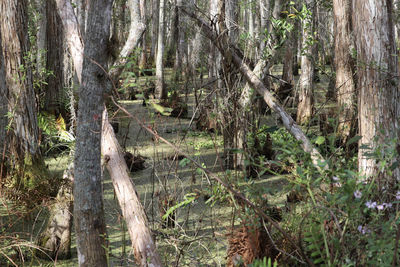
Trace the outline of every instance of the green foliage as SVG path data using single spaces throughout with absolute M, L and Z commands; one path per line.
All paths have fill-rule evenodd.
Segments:
M 42 139 L 41 146 L 45 148 L 46 152 L 49 152 L 50 150 L 62 147 L 67 147 L 71 150 L 74 146 L 75 136 L 66 130 L 66 123 L 61 115 L 56 119 L 53 115 L 43 112 L 38 114 L 38 126 L 42 133 Z
M 357 173 L 356 167 L 357 155 L 346 159 L 341 148 L 335 147 L 335 142 L 331 142 L 332 137 L 317 136 L 313 142 L 321 147 L 325 146 L 326 150 L 331 152 L 329 160 L 331 169 L 321 173 L 314 168 L 307 157 L 302 157 L 303 162 L 297 164 L 293 173 L 294 177 L 293 182 L 308 193 L 309 201 L 304 204 L 300 217 L 302 218 L 300 222 L 293 222 L 296 226 L 287 226 L 291 229 L 300 229 L 303 236 L 302 241 L 305 252 L 313 263 L 320 266 L 391 266 L 393 261 L 395 247 L 399 240 L 394 240 L 400 222 L 398 209 L 400 194 L 395 188 L 382 188 L 376 177 L 370 180 L 366 180 Z M 394 159 L 397 155 L 396 148 L 396 143 L 394 140 L 381 145 L 376 149 L 365 155 L 378 161 L 381 171 L 391 175 L 391 170 L 397 166 Z M 282 154 L 290 157 L 289 151 L 297 155 L 301 154 L 295 147 L 290 150 L 283 149 Z M 359 141 L 360 136 L 355 136 L 348 141 L 347 146 Z
M 173 206 L 169 208 L 163 216 L 162 219 L 165 220 L 167 219 L 169 215 L 173 213 L 176 209 L 187 206 L 188 205 L 192 203 L 197 199 L 198 195 L 194 193 L 190 193 L 185 195 L 183 201 L 180 202 Z
M 253 260 L 255 261 L 247 266 L 251 267 L 277 267 L 278 265 L 277 261 L 272 262 L 271 258 L 268 258 L 268 260 L 265 256 L 263 259 L 259 259 Z

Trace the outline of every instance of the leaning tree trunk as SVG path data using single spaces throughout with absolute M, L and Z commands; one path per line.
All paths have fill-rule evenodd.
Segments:
M 392 176 L 389 168 L 382 168 L 381 162 L 367 154 L 364 145 L 368 145 L 372 151 L 380 151 L 383 155 L 389 151 L 391 145 L 399 147 L 398 142 L 400 135 L 400 126 L 399 122 L 400 114 L 400 100 L 398 72 L 398 58 L 394 38 L 393 17 L 393 8 L 392 1 L 353 1 L 353 10 L 358 11 L 353 14 L 353 21 L 357 54 L 357 72 L 358 80 L 357 85 L 359 94 L 358 105 L 359 132 L 361 136 L 359 143 L 358 162 L 359 171 L 368 179 L 377 179 L 381 189 L 396 190 L 400 177 L 399 167 L 394 168 Z M 390 162 L 400 162 L 400 157 L 398 153 Z
M 305 152 L 309 153 L 312 161 L 315 167 L 320 170 L 328 168 L 327 162 L 313 145 L 293 119 L 276 100 L 271 93 L 257 76 L 252 72 L 244 61 L 242 56 L 242 52 L 238 49 L 233 49 L 234 45 L 230 43 L 226 32 L 219 36 L 214 32 L 212 28 L 194 13 L 187 8 L 181 5 L 180 7 L 182 11 L 195 20 L 198 25 L 202 30 L 205 36 L 210 39 L 223 55 L 225 59 L 229 59 L 241 73 L 249 84 L 261 95 L 263 96 L 264 100 L 272 110 L 274 110 L 280 117 L 284 126 L 295 139 L 299 141 Z
M 335 59 L 336 81 L 337 98 L 339 113 L 338 134 L 340 137 L 343 144 L 355 134 L 356 124 L 356 93 L 354 77 L 354 64 L 349 47 L 353 47 L 352 41 L 351 16 L 352 12 L 351 5 L 351 0 L 334 0 L 333 3 L 334 21 L 335 49 Z
M 108 58 L 107 45 L 110 33 L 111 11 L 112 0 L 94 0 L 89 3 L 87 22 L 82 73 L 82 81 L 79 93 L 78 114 L 76 136 L 74 168 L 74 221 L 77 244 L 79 266 L 107 266 L 106 246 L 106 230 L 104 217 L 102 184 L 101 151 L 102 114 L 104 107 L 104 94 L 108 76 L 105 71 Z M 99 14 L 98 10 L 104 11 Z
M 314 8 L 311 15 L 307 15 L 307 16 L 302 22 L 303 33 L 302 40 L 302 47 L 303 53 L 301 57 L 301 74 L 299 80 L 299 96 L 298 102 L 297 117 L 296 121 L 300 124 L 305 124 L 309 122 L 312 117 L 313 113 L 313 104 L 314 70 L 313 47 L 310 43 L 310 39 L 314 38 L 313 33 L 313 23 L 315 16 L 315 8 Z M 314 0 L 306 0 L 307 8 L 310 9 L 314 4 Z
M 122 72 L 125 65 L 128 61 L 130 56 L 134 49 L 138 44 L 143 35 L 146 27 L 141 17 L 140 13 L 140 9 L 139 0 L 128 0 L 127 2 L 130 13 L 130 19 L 131 23 L 129 27 L 129 33 L 126 41 L 117 59 L 113 64 L 113 65 L 110 69 L 110 75 L 112 82 L 117 83 L 118 79 Z
M 128 169 L 121 149 L 116 138 L 113 130 L 108 121 L 107 111 L 105 110 L 103 114 L 102 153 L 108 172 L 109 171 L 122 212 L 124 218 L 132 241 L 132 244 L 136 260 L 140 263 L 140 266 L 161 266 L 161 261 L 156 251 L 156 247 L 152 237 L 150 229 L 148 227 L 148 223 L 146 215 L 132 181 L 128 174 Z
M 156 59 L 156 81 L 155 94 L 156 98 L 161 99 L 162 99 L 166 98 L 167 94 L 164 82 L 164 68 L 163 64 L 164 46 L 164 33 L 165 25 L 164 21 L 165 7 L 165 0 L 159 0 L 159 16 L 158 23 L 159 21 L 158 34 L 157 48 Z
M 20 167 L 18 171 L 22 171 L 27 163 L 38 170 L 44 166 L 40 152 L 38 141 L 38 131 L 35 97 L 35 93 L 33 88 L 32 73 L 30 64 L 25 60 L 29 50 L 29 40 L 27 22 L 27 9 L 28 5 L 26 0 L 10 0 L 0 2 L 0 13 L 4 15 L 3 18 L 0 23 L 0 31 L 2 42 L 1 48 L 3 52 L 6 78 L 6 83 L 8 90 L 8 110 L 12 118 L 12 131 L 11 142 L 9 147 L 13 156 L 16 160 L 15 164 Z M 23 174 L 16 175 L 17 179 L 16 183 L 23 188 L 24 184 Z

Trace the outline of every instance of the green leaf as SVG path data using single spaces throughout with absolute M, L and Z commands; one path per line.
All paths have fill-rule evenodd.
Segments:
M 346 145 L 348 146 L 359 141 L 362 137 L 357 135 L 357 136 L 352 137 L 347 143 Z
M 189 162 L 190 164 L 190 160 L 188 158 L 184 158 L 179 162 L 179 166 L 181 167 L 185 167 Z
M 184 200 L 181 202 L 172 207 L 171 207 L 166 211 L 165 215 L 163 215 L 162 219 L 165 220 L 167 219 L 169 215 L 175 211 L 175 210 L 179 208 L 187 205 L 193 202 L 196 198 L 196 194 L 194 193 L 189 193 L 184 196 Z
M 323 144 L 325 141 L 325 137 L 323 136 L 318 136 L 316 140 L 315 141 L 316 144 L 319 145 Z
M 151 103 L 152 107 L 157 111 L 162 114 L 162 115 L 167 116 L 171 115 L 172 109 L 170 108 L 164 107 L 156 103 L 152 102 Z

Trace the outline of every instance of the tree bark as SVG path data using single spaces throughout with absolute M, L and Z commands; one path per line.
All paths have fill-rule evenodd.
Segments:
M 136 259 L 141 266 L 161 266 L 161 262 L 157 253 L 155 244 L 153 241 L 148 225 L 147 217 L 139 199 L 138 195 L 135 189 L 132 181 L 128 174 L 128 169 L 121 149 L 116 138 L 113 130 L 108 121 L 108 117 L 106 109 L 103 114 L 102 150 L 102 154 L 108 171 L 109 171 L 122 212 L 124 218 L 132 241 L 132 245 Z
M 1 32 L 0 34 L 0 182 L 2 182 L 2 178 L 6 176 L 6 170 L 5 166 L 6 160 L 5 156 L 6 154 L 7 142 L 6 138 L 7 134 L 7 127 L 8 121 L 7 117 L 8 107 L 8 91 L 6 83 L 6 77 L 4 59 L 2 49 L 2 45 Z
M 164 46 L 164 28 L 165 30 L 164 24 L 165 4 L 165 0 L 159 0 L 159 16 L 158 23 L 159 21 L 158 34 L 157 48 L 156 61 L 156 81 L 155 94 L 156 98 L 161 99 L 163 99 L 167 97 L 164 81 L 164 68 L 163 64 Z
M 141 53 L 139 61 L 139 68 L 144 69 L 146 69 L 148 64 L 147 63 L 147 52 L 148 48 L 146 36 L 147 36 L 147 31 L 143 33 L 143 37 L 141 40 Z M 140 13 L 142 22 L 145 23 L 146 21 L 147 15 L 147 11 L 146 0 L 140 0 Z
M 159 1 L 161 0 L 152 0 L 152 26 L 151 45 L 151 53 L 150 57 L 153 59 L 155 58 L 157 47 L 157 42 L 159 23 Z
M 82 82 L 81 78 L 82 72 L 83 54 L 83 43 L 80 28 L 78 22 L 76 17 L 72 6 L 70 0 L 56 0 L 57 8 L 58 13 L 61 19 L 63 25 L 64 31 L 67 37 L 67 42 L 74 64 L 76 74 L 78 78 L 79 83 Z M 78 34 L 71 34 L 76 33 Z
M 57 15 L 55 0 L 46 1 L 46 49 L 47 53 L 46 58 L 46 71 L 52 71 L 53 75 L 50 75 L 47 80 L 45 99 L 45 110 L 56 116 L 57 116 L 61 113 L 65 117 L 66 111 L 62 102 L 63 92 L 65 87 L 64 80 L 63 66 L 64 50 L 63 44 L 64 40 L 64 36 L 60 17 Z
M 106 245 L 105 239 L 106 233 L 103 207 L 101 161 L 101 142 L 102 114 L 104 106 L 104 94 L 108 79 L 106 71 L 107 57 L 107 46 L 110 33 L 111 11 L 112 0 L 94 0 L 89 3 L 82 72 L 82 81 L 79 94 L 78 115 L 76 136 L 74 184 L 74 222 L 77 242 L 78 260 L 80 266 L 107 266 Z M 101 14 L 97 10 L 102 10 Z
M 352 38 L 351 15 L 352 13 L 350 0 L 334 0 L 333 3 L 335 44 L 335 59 L 336 81 L 335 86 L 337 89 L 337 97 L 339 114 L 338 133 L 344 145 L 350 137 L 355 133 L 354 129 L 356 128 L 356 104 L 355 102 L 356 96 L 354 76 L 354 64 L 350 52 L 350 48 L 354 46 L 351 39 Z
M 381 187 L 395 190 L 394 186 L 400 179 L 400 171 L 398 166 L 394 171 L 392 176 L 387 168 L 382 168 L 379 161 L 365 154 L 369 150 L 363 149 L 362 145 L 368 145 L 372 151 L 377 150 L 384 154 L 388 152 L 383 144 L 397 144 L 400 136 L 400 126 L 399 122 L 400 114 L 400 103 L 398 71 L 398 58 L 394 39 L 393 16 L 393 6 L 392 1 L 353 1 L 353 10 L 357 10 L 353 15 L 353 21 L 357 54 L 357 86 L 359 94 L 358 99 L 358 108 L 359 130 L 360 136 L 358 157 L 359 171 L 368 179 L 377 178 Z M 391 162 L 400 162 L 399 154 Z
M 27 156 L 30 158 L 33 164 L 41 162 L 41 157 L 38 142 L 38 131 L 35 97 L 35 93 L 33 87 L 31 64 L 25 60 L 29 50 L 29 40 L 27 24 L 27 4 L 26 0 L 0 1 L 0 13 L 4 15 L 8 19 L 3 19 L 0 24 L 0 30 L 2 42 L 2 48 L 4 60 L 9 101 L 8 102 L 8 109 L 12 116 L 12 134 L 10 146 L 11 152 L 16 159 L 18 165 L 23 165 Z
M 328 168 L 327 162 L 325 160 L 305 135 L 301 129 L 279 103 L 275 99 L 270 91 L 266 88 L 262 82 L 249 68 L 240 55 L 242 52 L 229 43 L 229 41 L 225 33 L 217 37 L 217 34 L 212 30 L 210 26 L 192 12 L 183 6 L 180 6 L 181 10 L 190 17 L 194 19 L 203 32 L 214 44 L 224 56 L 225 59 L 229 59 L 239 70 L 246 80 L 259 94 L 263 96 L 264 100 L 272 110 L 274 110 L 281 118 L 284 126 L 295 139 L 299 141 L 305 152 L 309 153 L 315 167 L 320 170 Z
M 315 16 L 315 8 L 311 9 L 314 4 L 314 0 L 306 0 L 307 8 L 312 10 L 312 14 L 307 15 L 307 16 L 302 22 L 303 33 L 302 36 L 302 49 L 303 53 L 301 57 L 301 74 L 299 78 L 299 96 L 297 113 L 297 117 L 296 121 L 300 124 L 307 124 L 310 120 L 313 114 L 313 110 L 314 78 L 314 66 L 313 51 L 314 45 L 310 44 L 310 40 L 314 39 L 313 32 L 314 26 L 313 24 Z

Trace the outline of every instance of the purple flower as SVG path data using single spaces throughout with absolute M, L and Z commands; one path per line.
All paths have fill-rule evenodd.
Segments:
M 371 208 L 371 209 L 376 207 L 377 203 L 375 202 L 368 201 L 364 204 L 369 208 Z
M 334 176 L 333 175 L 332 180 L 336 182 L 340 180 L 339 179 L 337 176 Z
M 399 200 L 400 200 L 400 191 L 397 191 L 396 195 L 396 199 Z
M 360 233 L 364 235 L 364 234 L 369 233 L 372 231 L 366 227 L 368 226 L 364 226 L 360 225 L 357 227 L 357 229 Z
M 391 208 L 392 207 L 392 203 L 385 203 L 381 204 L 383 205 L 387 208 Z
M 376 206 L 378 210 L 382 210 L 386 207 L 382 204 L 380 205 L 378 205 Z
M 360 199 L 362 196 L 362 192 L 358 190 L 357 189 L 354 193 L 354 197 L 357 199 Z

